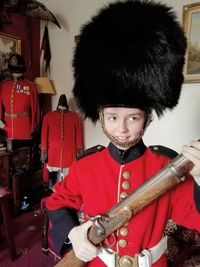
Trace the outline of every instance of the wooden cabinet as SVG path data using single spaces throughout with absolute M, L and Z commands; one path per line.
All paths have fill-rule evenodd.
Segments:
M 31 169 L 33 169 L 33 154 L 34 152 L 32 147 L 22 147 L 17 149 L 16 149 L 12 151 L 11 156 L 11 165 L 12 173 L 14 174 L 18 173 L 22 173 L 26 172 Z
M 11 182 L 12 180 L 12 185 L 11 189 L 13 193 L 14 207 L 14 213 L 16 214 L 20 211 L 20 207 L 22 200 L 24 196 L 28 196 L 29 200 L 30 201 L 34 201 L 36 197 L 34 196 L 38 189 L 38 195 L 39 193 L 39 188 L 43 188 L 42 169 L 37 169 L 36 167 L 34 155 L 34 147 L 29 146 L 31 147 L 23 147 L 15 149 L 12 152 L 11 159 L 12 173 Z
M 39 197 L 41 189 L 42 188 L 43 190 L 42 170 L 37 170 L 39 171 L 32 172 L 30 171 L 19 174 L 13 174 L 12 179 L 12 186 L 14 205 L 14 213 L 17 214 L 20 210 L 20 205 L 24 196 L 28 196 L 30 202 L 35 202 L 37 197 Z
M 12 191 L 13 195 L 13 203 L 14 213 L 17 214 L 20 210 L 20 205 L 22 200 L 25 195 L 27 195 L 35 199 L 38 192 L 38 197 L 43 186 L 42 169 L 37 169 L 34 159 L 34 148 L 30 146 L 31 147 L 21 147 L 8 152 L 0 152 L 0 185 L 5 187 Z M 40 189 L 37 193 L 38 187 Z
M 8 188 L 10 187 L 9 174 L 9 161 L 10 153 L 6 152 L 0 152 L 0 186 L 4 186 L 4 187 Z

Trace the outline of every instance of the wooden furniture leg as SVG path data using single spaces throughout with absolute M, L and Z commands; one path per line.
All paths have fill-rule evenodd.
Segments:
M 0 192 L 0 204 L 2 212 L 4 229 L 5 229 L 5 234 L 7 242 L 9 247 L 11 260 L 14 260 L 16 257 L 17 256 L 16 249 L 15 241 L 12 229 L 11 220 L 10 211 L 8 203 L 10 198 L 12 197 L 12 193 L 10 192 L 6 192 L 6 190 L 3 194 L 1 189 Z

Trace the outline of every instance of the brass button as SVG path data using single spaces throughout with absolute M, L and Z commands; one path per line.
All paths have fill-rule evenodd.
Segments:
M 127 245 L 127 241 L 124 239 L 120 239 L 118 243 L 121 248 L 125 248 Z
M 125 171 L 122 175 L 124 179 L 129 179 L 131 177 L 131 173 L 129 171 Z
M 125 180 L 122 184 L 123 189 L 129 189 L 130 187 L 130 183 L 126 181 Z
M 120 234 L 123 236 L 127 236 L 128 234 L 128 229 L 124 227 L 120 228 Z
M 127 197 L 128 193 L 126 192 L 122 192 L 120 195 L 121 200 L 122 199 L 125 199 Z

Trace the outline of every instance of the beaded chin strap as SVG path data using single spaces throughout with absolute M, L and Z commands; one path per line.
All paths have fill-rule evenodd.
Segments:
M 146 113 L 146 119 L 144 127 L 138 137 L 137 137 L 131 141 L 130 141 L 126 143 L 122 143 L 117 140 L 111 134 L 110 135 L 106 129 L 104 120 L 104 116 L 102 112 L 99 113 L 99 119 L 101 126 L 102 129 L 105 134 L 109 139 L 112 143 L 118 147 L 122 148 L 127 149 L 133 146 L 139 142 L 144 134 L 147 128 L 153 120 L 153 115 L 151 110 L 147 110 Z

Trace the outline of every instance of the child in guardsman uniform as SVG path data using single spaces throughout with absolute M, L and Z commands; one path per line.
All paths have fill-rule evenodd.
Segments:
M 159 146 L 147 147 L 141 139 L 152 120 L 153 109 L 159 117 L 168 109 L 172 109 L 177 105 L 183 80 L 182 73 L 186 48 L 186 40 L 175 15 L 170 8 L 164 4 L 143 0 L 130 0 L 111 3 L 103 8 L 85 25 L 81 29 L 79 40 L 75 49 L 73 64 L 75 82 L 73 92 L 78 106 L 83 115 L 95 122 L 99 120 L 103 131 L 110 141 L 107 147 L 97 146 L 86 151 L 80 159 L 74 161 L 67 175 L 62 182 L 56 184 L 55 191 L 46 201 L 49 217 L 52 224 L 51 234 L 57 249 L 61 254 L 65 242 L 71 242 L 76 257 L 87 263 L 87 267 L 151 267 L 166 267 L 167 263 L 165 252 L 167 240 L 163 235 L 167 220 L 172 219 L 177 223 L 200 232 L 200 141 L 192 141 L 190 146 L 183 146 L 183 155 L 194 163 L 194 167 L 186 177 L 185 181 L 158 198 L 133 217 L 125 224 L 116 231 L 100 246 L 96 246 L 88 240 L 88 230 L 93 223 L 90 216 L 105 214 L 114 206 L 146 182 L 166 165 L 177 154 L 169 148 Z M 82 207 L 86 222 L 79 226 L 76 214 Z
M 44 181 L 48 184 L 49 188 L 53 191 L 53 187 L 55 183 L 63 179 L 68 172 L 68 170 L 74 159 L 78 156 L 80 156 L 83 150 L 83 137 L 81 120 L 77 113 L 69 110 L 66 96 L 62 94 L 59 99 L 58 104 L 56 110 L 48 113 L 44 116 L 42 125 L 41 140 L 41 160 L 44 164 Z

